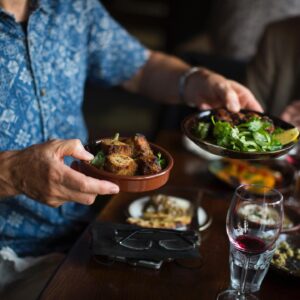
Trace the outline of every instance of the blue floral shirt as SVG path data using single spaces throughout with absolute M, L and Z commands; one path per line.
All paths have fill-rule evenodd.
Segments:
M 13 17 L 0 8 L 0 151 L 20 149 L 55 138 L 78 138 L 85 142 L 87 135 L 81 109 L 82 105 L 85 81 L 90 79 L 106 86 L 117 85 L 132 77 L 148 58 L 149 52 L 112 19 L 102 5 L 96 0 L 42 0 L 31 1 L 32 9 L 25 31 L 20 23 L 16 23 Z M 68 240 L 67 237 L 79 229 L 82 223 L 91 217 L 91 207 L 70 202 L 58 208 L 52 208 L 31 199 L 24 195 L 13 197 L 1 198 L 0 203 L 0 247 L 8 246 L 12 248 L 20 255 L 37 255 L 61 249 Z

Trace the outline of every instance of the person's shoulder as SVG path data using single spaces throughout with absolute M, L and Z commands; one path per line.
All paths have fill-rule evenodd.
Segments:
M 294 32 L 298 34 L 300 30 L 300 16 L 294 16 L 296 17 L 292 17 L 285 19 L 273 22 L 268 25 L 266 29 L 266 34 L 273 35 L 279 35 L 284 36 L 287 34 L 289 35 Z
M 300 32 L 300 17 L 293 17 L 286 19 L 282 20 L 271 23 L 267 26 L 262 36 L 260 44 L 266 49 L 270 49 L 269 54 L 269 56 L 273 55 L 277 59 L 297 59 L 300 47 L 299 30 Z

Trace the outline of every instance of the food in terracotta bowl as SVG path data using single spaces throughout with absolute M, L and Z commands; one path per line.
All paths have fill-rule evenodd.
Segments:
M 118 134 L 113 138 L 105 138 L 97 140 L 96 142 L 85 146 L 85 148 L 95 156 L 91 162 L 81 161 L 76 168 L 81 172 L 87 175 L 95 178 L 107 180 L 115 183 L 120 187 L 120 191 L 127 192 L 142 192 L 156 189 L 162 186 L 168 181 L 170 172 L 173 166 L 173 158 L 166 150 L 159 146 L 148 142 L 144 135 L 138 134 L 132 137 L 120 138 Z

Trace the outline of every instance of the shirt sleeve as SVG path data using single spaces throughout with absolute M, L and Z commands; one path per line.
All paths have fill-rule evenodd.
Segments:
M 103 86 L 111 86 L 118 85 L 134 76 L 141 67 L 145 64 L 149 57 L 150 51 L 146 48 L 115 21 L 101 4 L 96 0 L 92 0 L 91 4 L 92 4 L 89 16 L 90 20 L 90 28 L 88 44 L 88 79 L 94 81 L 100 82 Z

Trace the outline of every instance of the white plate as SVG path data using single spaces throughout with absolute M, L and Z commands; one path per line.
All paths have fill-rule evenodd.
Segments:
M 138 218 L 142 217 L 142 211 L 145 204 L 150 198 L 150 196 L 144 196 L 146 197 L 139 198 L 131 203 L 128 208 L 129 217 Z M 205 223 L 209 222 L 208 217 L 206 212 L 202 207 L 198 207 L 197 215 L 199 227 L 203 227 Z M 191 202 L 190 201 L 186 199 L 173 196 L 168 196 L 170 200 L 170 201 L 174 202 L 179 206 L 186 209 L 190 207 L 191 206 Z M 180 230 L 186 229 L 185 225 L 176 229 L 182 229 Z

